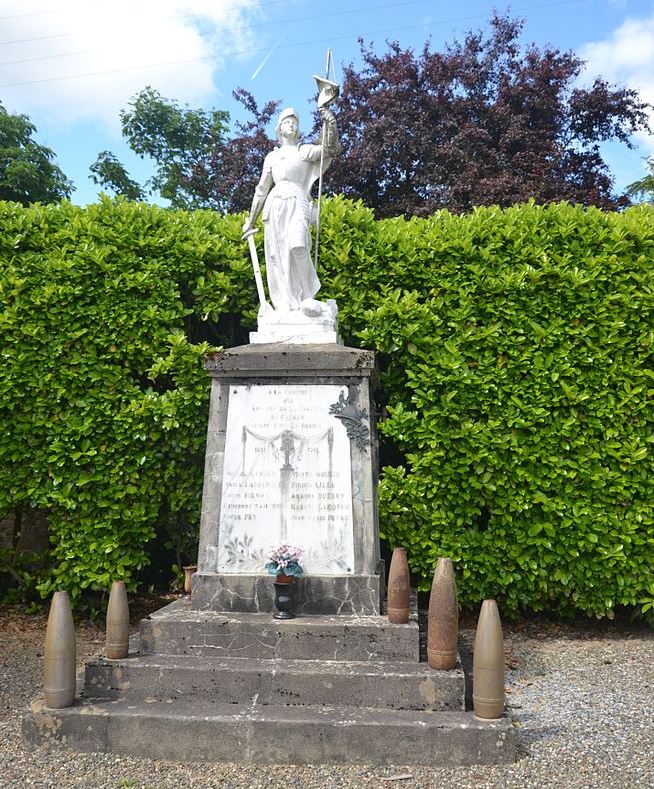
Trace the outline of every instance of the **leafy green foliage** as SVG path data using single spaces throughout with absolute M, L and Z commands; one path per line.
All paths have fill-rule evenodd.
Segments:
M 27 116 L 10 114 L 0 103 L 0 200 L 14 201 L 26 205 L 35 202 L 51 203 L 69 197 L 73 188 L 72 183 L 52 161 L 54 157 L 52 150 L 35 142 L 32 137 L 36 129 Z
M 229 130 L 230 113 L 214 109 L 208 111 L 181 106 L 177 101 L 167 99 L 154 89 L 147 87 L 130 100 L 129 108 L 120 112 L 123 135 L 131 149 L 141 157 L 150 159 L 156 164 L 156 172 L 143 188 L 133 180 L 113 153 L 106 151 L 100 153 L 96 161 L 90 168 L 93 181 L 131 200 L 144 200 L 146 191 L 152 194 L 159 193 L 172 207 L 189 209 L 208 208 L 224 212 L 239 212 L 249 207 L 255 187 L 259 179 L 261 163 L 274 144 L 265 131 L 280 102 L 272 101 L 259 108 L 251 94 L 239 87 L 232 95 L 246 110 L 250 119 L 244 122 L 234 122 L 233 130 Z
M 162 527 L 184 534 L 198 524 L 208 389 L 202 358 L 207 349 L 204 316 L 217 320 L 223 311 L 242 313 L 252 298 L 242 249 L 239 218 L 219 219 L 214 213 L 176 214 L 149 206 L 106 201 L 85 210 L 72 206 L 21 208 L 14 204 L 0 204 L 0 297 L 6 309 L 0 314 L 2 361 L 0 368 L 0 513 L 7 514 L 22 506 L 48 508 L 54 568 L 39 586 L 44 596 L 56 588 L 66 588 L 75 600 L 83 590 L 103 590 L 115 579 L 131 580 L 147 560 L 147 544 Z M 222 343 L 220 332 L 213 329 L 213 346 Z
M 654 319 L 654 210 L 642 206 L 617 215 L 563 204 L 544 208 L 529 204 L 505 210 L 485 207 L 460 218 L 443 211 L 426 220 L 385 220 L 375 224 L 366 210 L 335 199 L 327 208 L 322 276 L 329 294 L 340 301 L 345 330 L 355 332 L 363 346 L 378 349 L 387 366 L 381 380 L 388 400 L 388 417 L 379 428 L 405 455 L 406 465 L 384 468 L 379 490 L 382 533 L 393 545 L 404 545 L 422 589 L 428 589 L 438 555 L 449 555 L 455 563 L 461 598 L 471 602 L 495 595 L 507 611 L 550 609 L 610 615 L 616 605 L 649 604 L 654 563 L 654 434 L 652 430 Z
M 610 616 L 617 605 L 640 606 L 650 615 L 654 601 L 654 479 L 652 455 L 654 207 L 644 206 L 609 214 L 566 204 L 479 209 L 461 217 L 442 211 L 427 219 L 378 220 L 360 204 L 335 197 L 324 205 L 319 270 L 324 296 L 339 300 L 341 333 L 347 344 L 376 348 L 381 362 L 382 439 L 398 458 L 383 469 L 379 490 L 382 533 L 394 545 L 403 544 L 422 588 L 428 589 L 437 556 L 450 555 L 455 563 L 461 600 L 470 603 L 496 595 L 506 613 L 542 609 Z M 54 567 L 40 584 L 43 595 L 60 585 L 78 596 L 86 589 L 105 589 L 113 577 L 134 581 L 154 539 L 166 540 L 189 563 L 199 515 L 208 382 L 200 357 L 208 347 L 244 342 L 240 321 L 255 323 L 256 299 L 247 250 L 240 238 L 241 217 L 173 211 L 106 200 L 85 210 L 69 206 L 24 208 L 0 205 L 0 296 L 6 308 L 0 319 L 0 516 L 23 506 L 49 509 Z
M 145 195 L 144 191 L 140 185 L 130 177 L 126 169 L 112 152 L 106 150 L 99 153 L 97 159 L 90 167 L 90 178 L 94 183 L 110 189 L 117 195 L 122 196 L 129 200 L 140 201 L 144 199 Z
M 650 172 L 640 179 L 630 184 L 626 190 L 627 194 L 634 197 L 640 197 L 643 201 L 654 202 L 654 157 L 647 159 L 647 165 Z

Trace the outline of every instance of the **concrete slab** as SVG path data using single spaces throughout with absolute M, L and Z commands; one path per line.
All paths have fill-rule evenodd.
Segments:
M 304 616 L 284 621 L 276 620 L 269 614 L 229 613 L 192 609 L 189 597 L 181 598 L 156 612 L 141 622 L 141 651 L 146 654 L 203 655 L 217 657 L 261 657 L 271 659 L 310 659 L 378 661 L 382 660 L 419 662 L 418 624 L 415 618 L 405 625 L 390 624 L 385 617 L 377 616 Z
M 470 713 L 452 712 L 426 712 L 353 708 L 217 704 L 200 700 L 138 701 L 127 699 L 93 703 L 82 701 L 67 709 L 49 710 L 39 698 L 30 706 L 23 720 L 23 741 L 29 745 L 70 746 L 78 750 L 108 752 L 173 761 L 224 761 L 244 763 L 354 763 L 384 765 L 462 765 L 507 763 L 515 758 L 516 735 L 510 720 L 480 721 Z
M 85 697 L 105 698 L 158 699 L 200 698 L 212 702 L 242 703 L 256 701 L 260 705 L 348 705 L 386 709 L 445 710 L 465 710 L 464 674 L 460 666 L 451 671 L 433 671 L 426 663 L 305 660 L 274 660 L 255 658 L 229 658 L 209 661 L 205 657 L 136 655 L 122 660 L 93 659 L 86 664 Z

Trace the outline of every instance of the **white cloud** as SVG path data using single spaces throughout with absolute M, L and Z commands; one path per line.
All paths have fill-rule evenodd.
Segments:
M 637 90 L 644 101 L 654 105 L 654 13 L 648 18 L 627 18 L 612 34 L 608 39 L 586 44 L 580 51 L 580 56 L 587 61 L 587 76 L 599 75 L 612 82 L 616 82 Z M 654 152 L 654 135 L 638 133 L 639 142 L 650 152 Z M 651 124 L 654 129 L 654 111 L 650 111 Z
M 191 103 L 200 102 L 216 89 L 214 78 L 226 61 L 252 48 L 255 39 L 247 23 L 257 9 L 259 0 L 113 0 L 109 3 L 80 0 L 25 0 L 19 5 L 13 0 L 0 0 L 0 99 L 10 111 L 30 113 L 36 111 L 60 124 L 101 119 L 115 128 L 119 109 L 125 107 L 129 98 L 148 84 L 161 91 L 163 95 Z

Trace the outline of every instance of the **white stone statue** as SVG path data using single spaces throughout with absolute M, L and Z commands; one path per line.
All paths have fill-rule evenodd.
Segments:
M 251 342 L 337 342 L 336 323 L 337 309 L 334 301 L 320 302 L 315 299 L 320 283 L 311 254 L 310 224 L 316 222 L 316 211 L 310 193 L 313 185 L 330 165 L 339 148 L 336 120 L 333 113 L 325 106 L 319 106 L 319 111 L 323 121 L 323 130 L 319 144 L 300 144 L 299 117 L 293 108 L 284 109 L 279 116 L 276 132 L 280 145 L 266 156 L 260 181 L 255 192 L 249 216 L 243 227 L 243 236 L 248 237 L 256 276 L 258 267 L 252 235 L 255 231 L 254 223 L 261 212 L 263 218 L 265 255 L 268 290 L 272 308 L 265 301 L 259 274 L 257 283 L 262 304 L 259 314 L 259 331 L 251 334 Z

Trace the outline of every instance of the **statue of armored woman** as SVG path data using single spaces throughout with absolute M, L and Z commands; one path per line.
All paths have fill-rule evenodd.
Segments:
M 340 148 L 335 116 L 328 106 L 338 96 L 338 85 L 326 79 L 316 77 L 319 86 L 318 109 L 323 122 L 321 136 L 317 144 L 301 144 L 299 118 L 293 107 L 286 108 L 280 113 L 276 128 L 276 135 L 280 145 L 265 157 L 260 180 L 256 188 L 249 216 L 243 226 L 243 237 L 251 237 L 255 230 L 255 220 L 261 213 L 264 227 L 264 243 L 268 291 L 272 307 L 264 299 L 259 314 L 258 332 L 251 333 L 251 342 L 320 343 L 337 341 L 336 317 L 337 309 L 334 300 L 323 302 L 316 300 L 320 285 L 311 251 L 310 225 L 319 222 L 319 213 L 311 197 L 312 188 L 329 166 Z M 250 243 L 256 275 L 258 267 L 255 247 Z M 263 293 L 259 281 L 260 299 Z

